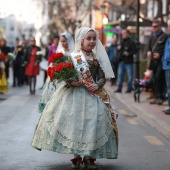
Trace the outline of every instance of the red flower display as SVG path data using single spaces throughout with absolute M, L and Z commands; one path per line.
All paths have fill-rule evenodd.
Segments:
M 0 52 L 0 61 L 2 61 L 6 62 L 6 55 L 2 52 Z
M 48 76 L 50 76 L 50 80 L 52 81 L 56 79 L 59 81 L 63 81 L 64 79 L 64 81 L 68 80 L 72 78 L 76 79 L 78 78 L 77 76 L 77 72 L 75 68 L 74 68 L 72 63 L 68 58 L 67 56 L 64 56 L 64 54 L 60 52 L 61 53 L 53 53 L 50 57 L 49 61 L 54 64 L 52 65 L 54 66 L 49 67 L 47 71 Z

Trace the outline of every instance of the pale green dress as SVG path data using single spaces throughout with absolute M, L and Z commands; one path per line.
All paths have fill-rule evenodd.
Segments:
M 32 140 L 31 145 L 35 148 L 40 150 L 42 149 L 49 150 L 60 153 L 69 154 L 78 154 L 82 156 L 90 156 L 96 158 L 111 158 L 116 159 L 118 155 L 117 133 L 114 132 L 110 110 L 106 104 L 99 98 L 95 96 L 91 96 L 88 90 L 84 86 L 78 87 L 69 86 L 68 87 L 69 83 L 64 83 L 55 91 L 50 100 L 47 104 L 44 110 L 36 128 Z M 93 78 L 99 86 L 100 88 L 104 86 L 106 80 L 104 74 L 99 65 L 94 64 L 92 60 L 88 61 Z

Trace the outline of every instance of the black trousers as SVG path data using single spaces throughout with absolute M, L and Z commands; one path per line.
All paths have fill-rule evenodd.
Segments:
M 27 84 L 28 84 L 28 78 L 25 74 L 25 69 L 26 67 L 25 66 L 21 66 L 21 83 L 22 85 Z
M 158 98 L 164 99 L 165 97 L 166 90 L 165 77 L 165 73 L 163 69 L 162 68 L 162 62 L 155 64 L 152 65 L 153 71 L 153 80 L 154 86 L 153 84 L 154 89 L 155 97 Z
M 21 73 L 22 69 L 21 71 L 21 65 L 14 65 L 13 68 L 13 86 L 17 86 L 15 85 L 20 86 L 21 84 Z
M 117 80 L 118 68 L 118 63 L 111 63 L 112 69 L 114 73 L 115 77 L 110 79 L 111 83 L 114 84 L 115 84 Z

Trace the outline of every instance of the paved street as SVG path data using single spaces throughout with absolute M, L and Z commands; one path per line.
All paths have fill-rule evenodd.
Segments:
M 29 94 L 28 86 L 14 88 L 10 87 L 8 93 L 4 95 L 0 94 L 0 165 L 0 170 L 70 170 L 72 155 L 65 155 L 43 150 L 44 151 L 37 151 L 30 146 L 30 142 L 36 125 L 40 116 L 36 111 L 37 104 L 41 93 L 40 89 L 42 82 L 42 74 L 38 78 L 39 82 L 37 86 L 37 92 L 35 96 Z M 99 170 L 170 170 L 170 141 L 159 132 L 132 113 L 123 103 L 114 98 L 114 94 L 111 94 L 112 103 L 119 114 L 118 122 L 119 132 L 119 156 L 117 160 L 102 159 L 95 161 L 99 166 Z

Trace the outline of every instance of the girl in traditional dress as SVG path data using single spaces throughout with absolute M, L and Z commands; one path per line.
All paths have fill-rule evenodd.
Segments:
M 118 155 L 118 132 L 116 124 L 114 111 L 110 105 L 109 97 L 103 87 L 107 78 L 115 77 L 114 76 L 107 54 L 98 37 L 98 32 L 92 28 L 82 27 L 76 32 L 75 39 L 75 51 L 70 55 L 79 76 L 79 80 L 73 80 L 62 85 L 56 90 L 50 100 L 47 104 L 43 112 L 34 134 L 31 145 L 35 148 L 40 150 L 43 149 L 65 154 L 74 154 L 74 158 L 72 160 L 72 168 L 76 169 L 80 168 L 80 164 L 84 164 L 87 169 L 98 169 L 97 165 L 93 162 L 98 158 L 109 158 L 116 159 Z M 84 156 L 83 161 L 81 156 Z
M 38 104 L 38 108 L 37 111 L 41 113 L 42 113 L 44 109 L 46 104 L 50 99 L 55 90 L 60 86 L 63 82 L 54 81 L 56 82 L 54 83 L 50 81 L 50 77 L 48 76 L 45 84 L 43 88 L 42 94 L 40 100 Z M 74 42 L 73 37 L 67 32 L 65 32 L 61 34 L 60 39 L 59 45 L 56 52 L 62 52 L 65 56 L 69 56 L 72 51 L 73 53 L 74 47 Z
M 0 60 L 0 93 L 3 93 L 8 91 L 8 87 L 7 82 L 5 71 L 5 65 L 4 61 Z

